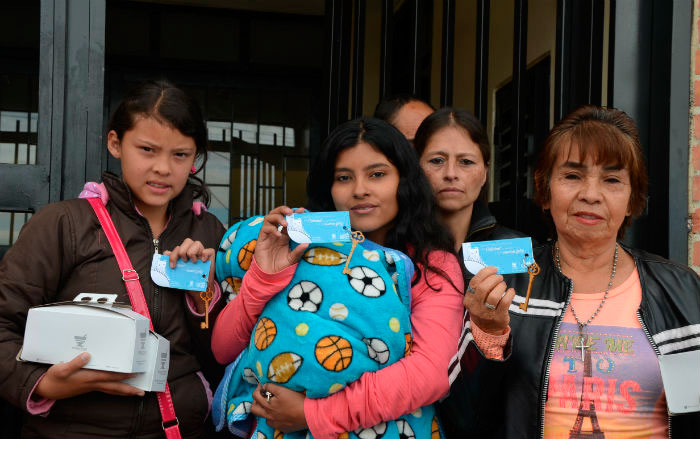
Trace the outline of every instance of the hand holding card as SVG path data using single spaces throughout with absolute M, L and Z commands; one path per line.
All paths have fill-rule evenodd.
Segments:
M 531 237 L 520 238 L 466 243 L 462 244 L 463 254 L 463 258 L 465 266 L 470 273 L 476 274 L 482 269 L 487 266 L 494 266 L 498 268 L 498 274 L 507 274 L 527 272 L 527 266 L 534 262 Z
M 491 334 L 498 335 L 502 334 L 509 324 L 509 308 L 515 295 L 515 290 L 507 287 L 501 274 L 521 273 L 528 272 L 530 276 L 526 300 L 519 308 L 526 312 L 533 280 L 539 269 L 533 258 L 532 242 L 530 238 L 511 239 L 468 243 L 464 243 L 462 248 L 464 265 L 469 272 L 475 274 L 469 283 L 464 300 L 465 307 L 469 312 L 471 320 L 481 329 Z
M 527 311 L 533 280 L 539 272 L 539 266 L 534 262 L 531 238 L 521 238 L 467 243 L 463 243 L 463 258 L 466 269 L 473 274 L 478 274 L 480 270 L 487 266 L 496 266 L 498 274 L 529 273 L 529 282 L 525 301 L 519 305 L 521 310 Z
M 293 209 L 287 206 L 279 206 L 268 213 L 264 218 L 255 247 L 254 256 L 255 261 L 263 272 L 271 274 L 277 273 L 298 262 L 308 245 L 303 243 L 290 250 L 290 237 L 287 232 L 288 221 L 285 217 L 294 214 L 299 217 L 305 215 L 303 208 Z
M 489 266 L 482 269 L 470 280 L 464 299 L 464 305 L 469 314 L 471 321 L 482 330 L 493 335 L 502 335 L 509 325 L 510 316 L 508 310 L 515 295 L 514 289 L 509 289 L 503 279 L 502 275 L 497 274 L 497 267 Z

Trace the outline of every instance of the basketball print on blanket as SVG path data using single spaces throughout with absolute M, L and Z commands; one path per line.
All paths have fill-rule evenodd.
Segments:
M 257 240 L 251 240 L 243 246 L 240 250 L 238 254 L 238 262 L 240 266 L 244 271 L 248 270 L 252 261 L 254 254 L 255 247 L 257 243 Z
M 315 349 L 315 355 L 318 362 L 328 371 L 340 371 L 346 369 L 352 361 L 353 354 L 353 350 L 349 341 L 337 335 L 331 335 L 321 338 L 317 343 Z
M 262 223 L 262 217 L 252 217 L 247 220 L 235 224 L 229 228 L 220 242 L 216 256 L 215 263 L 216 276 L 220 283 L 226 282 L 226 290 L 227 296 L 237 294 L 240 290 L 239 284 L 252 263 L 255 248 Z
M 259 319 L 254 331 L 254 343 L 256 348 L 261 351 L 267 349 L 273 342 L 277 334 L 277 327 L 273 320 L 266 317 L 263 317 Z

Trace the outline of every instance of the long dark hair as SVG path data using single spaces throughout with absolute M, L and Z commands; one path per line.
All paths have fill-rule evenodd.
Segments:
M 152 118 L 161 123 L 172 127 L 194 140 L 196 147 L 196 158 L 200 165 L 196 172 L 189 175 L 188 184 L 193 185 L 193 197 L 202 200 L 208 207 L 210 200 L 210 194 L 203 181 L 196 176 L 203 168 L 208 158 L 207 145 L 207 130 L 199 104 L 185 92 L 167 80 L 142 82 L 130 91 L 122 100 L 112 116 L 108 128 L 108 132 L 114 130 L 121 141 L 126 131 L 131 130 L 139 117 Z
M 444 228 L 438 225 L 435 204 L 431 187 L 417 161 L 412 147 L 405 137 L 395 128 L 386 122 L 375 118 L 363 117 L 343 123 L 334 129 L 325 141 L 320 154 L 311 167 L 307 182 L 308 208 L 312 210 L 323 211 L 335 210 L 331 189 L 334 179 L 334 172 L 337 158 L 340 152 L 364 142 L 385 155 L 390 162 L 398 169 L 400 178 L 397 192 L 398 210 L 393 226 L 387 233 L 384 245 L 404 252 L 417 264 L 444 277 L 454 286 L 451 280 L 442 270 L 429 265 L 427 258 L 428 253 L 433 250 L 442 250 L 454 254 L 452 242 Z M 417 266 L 412 286 L 420 280 L 421 269 Z M 425 281 L 429 285 L 426 271 Z
M 490 145 L 487 133 L 479 120 L 471 113 L 464 109 L 458 108 L 444 107 L 428 116 L 421 124 L 417 131 L 413 143 L 417 154 L 420 159 L 426 146 L 433 135 L 442 129 L 448 127 L 458 127 L 465 130 L 474 143 L 479 147 L 484 164 L 488 168 L 490 161 Z M 486 182 L 480 192 L 479 199 L 485 203 L 487 202 L 488 188 L 488 182 Z

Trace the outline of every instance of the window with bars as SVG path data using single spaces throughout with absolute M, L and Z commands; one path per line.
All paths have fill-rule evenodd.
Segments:
M 322 6 L 304 14 L 274 14 L 236 9 L 235 1 L 228 7 L 209 8 L 173 2 L 168 3 L 107 1 L 105 51 L 105 114 L 111 114 L 126 91 L 139 80 L 166 78 L 182 88 L 199 102 L 207 124 L 209 144 L 207 161 L 199 175 L 205 182 L 211 194 L 210 210 L 226 227 L 254 215 L 262 214 L 279 205 L 304 206 L 306 198 L 306 180 L 310 153 L 317 152 L 320 145 L 319 116 L 322 99 L 322 66 L 324 27 Z M 119 165 L 104 151 L 103 165 L 109 170 L 119 172 Z M 178 34 L 170 34 L 178 25 L 183 26 Z
M 208 160 L 203 170 L 203 176 L 211 194 L 210 210 L 224 225 L 228 226 L 254 215 L 264 215 L 275 207 L 286 203 L 289 189 L 296 206 L 302 206 L 305 193 L 305 174 L 308 163 L 303 163 L 304 175 L 300 176 L 287 171 L 294 170 L 299 159 L 308 160 L 308 147 L 298 143 L 299 119 L 296 119 L 295 128 L 285 124 L 259 124 L 255 122 L 248 122 L 213 120 L 207 121 L 209 144 Z M 221 113 L 213 108 L 206 108 L 215 113 Z M 294 158 L 296 162 L 289 163 L 289 158 Z M 291 122 L 294 118 L 289 114 L 288 118 Z M 239 104 L 246 100 L 240 99 Z M 220 89 L 215 92 L 220 95 Z
M 9 165 L 37 165 L 39 78 L 40 5 L 38 0 L 30 0 L 25 2 L 10 2 L 2 5 L 3 11 L 0 15 L 0 168 Z M 3 198 L 0 205 L 0 252 L 15 243 L 22 227 L 31 216 L 30 212 L 16 208 L 12 198 Z
M 229 222 L 229 211 L 237 195 L 237 215 L 230 218 L 233 222 L 255 215 L 266 213 L 283 202 L 285 197 L 285 185 L 282 178 L 284 173 L 284 160 L 268 161 L 261 159 L 254 154 L 256 145 L 295 148 L 295 129 L 290 127 L 222 121 L 207 121 L 210 146 L 222 148 L 227 144 L 240 146 L 243 150 L 239 153 L 224 151 L 210 151 L 204 171 L 205 181 L 212 195 L 211 210 L 225 225 Z M 238 192 L 233 192 L 230 187 L 232 173 L 237 174 Z

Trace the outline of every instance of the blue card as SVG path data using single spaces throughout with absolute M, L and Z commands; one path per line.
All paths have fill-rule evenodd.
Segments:
M 205 291 L 207 287 L 211 261 L 204 262 L 200 261 L 196 263 L 189 261 L 178 260 L 174 269 L 170 268 L 168 255 L 154 254 L 150 274 L 154 283 L 162 287 L 181 289 L 186 290 Z
M 470 273 L 475 274 L 484 267 L 489 266 L 494 266 L 498 268 L 498 274 L 503 274 L 522 273 L 527 272 L 527 266 L 534 262 L 531 237 L 478 242 L 463 243 L 462 247 L 464 264 L 466 268 Z
M 296 213 L 286 216 L 287 226 L 287 233 L 292 240 L 297 243 L 318 243 L 341 242 L 350 242 L 350 225 L 349 212 L 345 211 L 335 211 L 331 212 L 312 212 Z

